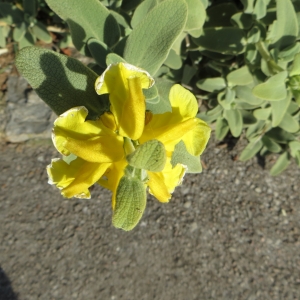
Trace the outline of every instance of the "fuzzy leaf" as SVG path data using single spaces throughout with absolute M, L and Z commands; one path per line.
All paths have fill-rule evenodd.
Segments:
M 281 122 L 291 102 L 291 97 L 289 94 L 285 99 L 278 101 L 273 101 L 271 102 L 272 120 L 272 126 L 274 127 L 278 126 Z
M 286 113 L 283 118 L 279 125 L 278 126 L 286 131 L 290 133 L 294 133 L 298 131 L 299 129 L 299 122 L 294 119 L 290 114 Z
M 239 160 L 244 161 L 248 160 L 255 156 L 260 150 L 263 146 L 263 144 L 261 140 L 259 139 L 254 139 L 256 140 L 252 140 L 245 148 L 242 152 L 239 158 Z
M 120 228 L 126 231 L 130 231 L 137 225 L 141 218 L 143 214 L 146 207 L 146 189 L 144 184 L 142 181 L 135 178 L 131 178 L 126 176 L 123 176 L 120 181 L 117 189 L 116 196 L 116 200 L 115 207 L 113 212 L 112 223 L 116 228 Z
M 174 83 L 171 81 L 167 80 L 163 78 L 156 78 L 155 81 L 155 85 L 158 91 L 158 97 L 159 97 L 158 101 L 155 101 L 147 102 L 147 110 L 151 111 L 155 114 L 159 114 L 172 111 L 171 105 L 169 101 L 169 96 L 170 90 Z
M 158 0 L 145 0 L 138 6 L 134 12 L 134 13 L 131 20 L 131 24 L 132 28 L 135 28 L 145 17 L 158 3 Z
M 182 31 L 185 25 L 187 17 L 187 8 L 186 3 L 182 0 L 165 0 L 153 8 L 137 26 L 133 29 L 126 42 L 123 57 L 127 62 L 146 70 L 151 74 L 155 74 L 167 57 L 170 50 L 173 44 Z
M 242 86 L 250 84 L 253 82 L 253 78 L 247 66 L 244 66 L 239 69 L 235 70 L 231 72 L 227 75 L 227 80 L 230 85 L 233 86 L 237 85 Z
M 226 87 L 226 83 L 223 77 L 217 77 L 215 78 L 208 78 L 200 80 L 196 84 L 198 88 L 208 92 L 212 92 L 219 91 L 225 88 Z
M 274 141 L 267 136 L 265 134 L 262 138 L 262 141 L 264 145 L 267 149 L 268 150 L 274 153 L 279 153 L 282 149 L 279 144 Z
M 200 160 L 200 156 L 194 156 L 189 153 L 186 149 L 186 147 L 183 141 L 180 141 L 175 147 L 174 151 L 172 155 L 171 163 L 173 168 L 178 164 L 178 163 L 186 166 L 188 170 L 187 169 L 187 173 L 198 173 L 202 172 L 202 166 Z
M 291 0 L 277 0 L 277 21 L 273 24 L 274 28 L 273 32 L 275 36 L 272 36 L 272 41 L 274 46 L 280 49 L 284 49 L 294 43 L 298 35 L 298 25 L 297 16 L 293 5 Z
M 269 117 L 271 113 L 271 107 L 267 107 L 269 108 L 260 108 L 253 111 L 253 114 L 256 119 L 261 120 L 267 120 Z
M 135 151 L 126 157 L 129 164 L 133 167 L 150 171 L 154 172 L 158 172 L 162 171 L 165 165 L 166 161 L 166 152 L 165 148 L 163 144 L 157 140 L 150 140 L 141 145 L 137 147 Z
M 227 121 L 231 132 L 234 137 L 239 137 L 242 131 L 243 127 L 243 121 L 241 113 L 239 110 L 235 110 L 234 109 L 230 110 L 225 110 L 224 112 L 224 116 Z
M 219 117 L 217 120 L 216 124 L 215 133 L 217 139 L 219 140 L 223 140 L 226 136 L 228 134 L 229 130 L 228 122 L 223 117 Z
M 186 1 L 188 8 L 188 14 L 187 21 L 185 26 L 185 30 L 189 32 L 189 30 L 197 29 L 201 29 L 202 28 L 205 21 L 206 16 L 206 12 L 203 4 L 198 0 L 186 0 Z
M 272 176 L 276 176 L 280 174 L 282 172 L 289 166 L 290 162 L 290 160 L 288 152 L 285 152 L 281 155 L 280 155 L 276 162 L 273 166 L 270 171 L 270 173 Z
M 270 101 L 278 101 L 286 98 L 287 96 L 287 90 L 285 84 L 285 80 L 287 77 L 287 71 L 283 71 L 279 73 L 271 77 L 266 81 L 266 82 L 256 85 L 252 91 L 254 95 L 255 96 L 262 99 Z
M 96 94 L 94 86 L 97 76 L 96 74 L 77 60 L 57 53 L 49 50 L 35 47 L 27 47 L 20 51 L 16 59 L 16 65 L 18 69 L 28 81 L 32 87 L 36 90 L 37 94 L 48 104 L 55 113 L 59 115 L 72 108 L 78 106 L 85 106 L 89 112 L 89 118 L 95 119 L 104 112 L 104 105 L 103 98 Z
M 52 38 L 45 25 L 42 23 L 38 21 L 37 21 L 35 25 L 32 27 L 32 31 L 35 36 L 40 40 L 45 42 L 46 43 L 50 43 L 52 42 Z
M 245 45 L 246 43 L 243 30 L 239 28 L 229 27 L 220 27 L 215 28 L 207 28 L 203 29 L 202 35 L 198 38 L 192 38 L 196 45 L 200 46 L 200 49 L 204 49 L 219 53 L 228 54 L 236 54 L 243 53 L 245 49 Z
M 294 157 L 296 157 L 297 154 L 300 150 L 300 142 L 298 141 L 293 141 L 288 144 L 291 151 L 291 155 Z
M 106 44 L 94 38 L 91 38 L 87 43 L 88 48 L 92 56 L 95 60 L 97 64 L 103 68 L 106 68 L 106 58 L 107 56 L 111 51 L 107 46 Z
M 76 48 L 80 51 L 84 50 L 86 54 L 89 54 L 86 44 L 90 38 L 94 38 L 104 43 L 109 46 L 116 44 L 120 36 L 120 32 L 118 23 L 109 11 L 102 5 L 100 1 L 96 0 L 83 1 L 81 0 L 66 0 L 62 1 L 52 0 L 47 0 L 46 2 L 52 10 L 58 14 L 61 18 L 67 22 L 71 32 L 73 42 Z

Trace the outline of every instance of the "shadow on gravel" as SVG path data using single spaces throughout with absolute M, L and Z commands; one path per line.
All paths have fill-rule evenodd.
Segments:
M 17 300 L 18 298 L 16 294 L 14 292 L 12 288 L 11 283 L 9 279 L 6 275 L 3 269 L 0 266 L 0 299 L 3 300 Z

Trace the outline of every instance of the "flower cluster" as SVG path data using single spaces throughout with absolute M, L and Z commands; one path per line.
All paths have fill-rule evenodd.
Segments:
M 172 108 L 171 112 L 160 114 L 153 114 L 146 110 L 145 97 L 142 90 L 153 86 L 154 80 L 146 71 L 125 63 L 117 63 L 109 66 L 103 74 L 96 80 L 95 87 L 97 94 L 109 94 L 110 106 L 110 111 L 106 112 L 96 121 L 86 120 L 89 111 L 84 107 L 76 107 L 67 111 L 56 119 L 53 130 L 53 142 L 57 150 L 63 155 L 62 159 L 53 159 L 51 164 L 47 168 L 50 184 L 55 184 L 64 197 L 90 198 L 89 188 L 96 183 L 112 191 L 112 206 L 115 216 L 114 226 L 128 230 L 132 229 L 140 219 L 142 211 L 145 207 L 146 188 L 149 187 L 149 192 L 161 202 L 168 202 L 175 187 L 180 184 L 187 168 L 184 164 L 172 165 L 171 160 L 176 145 L 182 141 L 190 155 L 199 156 L 205 148 L 210 135 L 210 129 L 206 123 L 196 117 L 198 109 L 197 102 L 194 95 L 180 85 L 174 85 L 170 91 L 169 98 Z M 144 199 L 141 203 L 139 197 Z M 134 217 L 137 210 L 138 216 Z

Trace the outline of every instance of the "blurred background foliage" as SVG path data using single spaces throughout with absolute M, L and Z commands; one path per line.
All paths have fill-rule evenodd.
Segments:
M 257 155 L 263 156 L 276 152 L 280 156 L 270 171 L 272 175 L 277 175 L 287 168 L 292 158 L 300 167 L 300 130 L 299 125 L 300 107 L 300 0 L 184 0 L 187 8 L 187 19 L 179 12 L 184 10 L 180 5 L 166 6 L 171 0 L 103 0 L 99 1 L 105 9 L 101 10 L 95 0 L 88 2 L 84 1 L 76 7 L 70 0 L 61 1 L 55 0 L 24 0 L 22 1 L 1 1 L 0 6 L 0 47 L 5 47 L 6 43 L 14 41 L 17 50 L 33 44 L 38 40 L 55 45 L 57 50 L 74 45 L 82 54 L 94 58 L 94 62 L 88 66 L 98 74 L 102 73 L 108 64 L 124 60 L 145 68 L 156 80 L 156 86 L 145 93 L 148 108 L 153 111 L 168 111 L 170 107 L 168 100 L 168 91 L 173 83 L 180 83 L 194 93 L 199 100 L 200 110 L 198 117 L 208 122 L 215 131 L 216 139 L 221 140 L 230 135 L 236 138 L 243 136 L 248 140 L 248 144 L 238 158 L 245 161 Z M 167 56 L 152 53 L 154 47 L 160 47 L 158 41 L 163 44 L 167 52 Z M 139 38 L 147 31 L 151 32 L 147 40 Z M 102 26 L 106 30 L 98 30 Z M 170 28 L 174 31 L 171 36 Z

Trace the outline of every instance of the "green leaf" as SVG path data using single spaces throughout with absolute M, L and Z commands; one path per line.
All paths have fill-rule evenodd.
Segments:
M 289 74 L 291 76 L 300 75 L 300 53 L 299 53 L 295 55 L 291 70 Z
M 262 141 L 265 147 L 270 151 L 274 153 L 279 153 L 282 149 L 279 144 L 274 141 L 267 136 L 265 134 L 262 138 Z
M 46 43 L 50 43 L 52 42 L 52 38 L 45 25 L 42 23 L 38 21 L 37 21 L 33 27 L 32 26 L 32 31 L 35 36 L 40 40 L 45 42 Z
M 225 138 L 229 131 L 229 127 L 227 121 L 223 117 L 219 117 L 216 122 L 215 135 L 218 141 L 219 140 L 223 140 Z
M 239 28 L 244 29 L 249 29 L 251 26 L 253 22 L 252 16 L 248 14 L 246 14 L 242 12 L 237 12 L 239 13 L 234 14 L 231 18 L 232 23 L 238 26 Z
M 0 16 L 2 16 L 2 21 L 9 24 L 9 25 L 16 24 L 23 22 L 24 18 L 24 13 L 14 5 L 13 5 L 9 3 L 0 3 Z
M 291 155 L 295 158 L 297 156 L 297 152 L 298 154 L 300 150 L 300 142 L 298 141 L 290 141 L 292 142 L 288 142 L 290 143 L 288 144 L 291 151 Z
M 235 89 L 237 98 L 254 106 L 261 106 L 265 101 L 254 96 L 250 87 L 246 86 L 236 86 Z
M 246 136 L 249 140 L 255 137 L 256 137 L 261 134 L 263 130 L 266 130 L 266 121 L 260 120 L 258 120 L 255 124 L 251 125 L 247 128 L 246 135 Z
M 280 174 L 282 172 L 289 166 L 290 162 L 290 160 L 288 152 L 285 152 L 281 155 L 280 155 L 276 162 L 273 166 L 270 171 L 270 173 L 272 176 L 276 176 Z
M 181 82 L 181 83 L 185 85 L 189 85 L 192 79 L 197 72 L 198 71 L 197 67 L 193 66 L 190 66 L 186 64 L 184 66 L 182 79 Z
M 103 68 L 106 68 L 106 58 L 107 56 L 111 51 L 107 46 L 106 44 L 102 42 L 95 39 L 96 38 L 91 38 L 87 43 L 88 48 L 92 56 L 95 60 L 97 64 Z
M 240 111 L 232 109 L 233 110 L 225 110 L 224 112 L 224 116 L 227 121 L 231 132 L 234 137 L 239 137 L 242 131 L 243 127 L 243 119 Z
M 153 85 L 151 88 L 147 89 L 143 89 L 143 93 L 145 97 L 145 101 L 150 103 L 155 104 L 159 102 L 159 98 L 158 91 L 156 85 Z
M 155 85 L 158 91 L 159 99 L 160 100 L 156 103 L 152 103 L 147 102 L 146 104 L 147 110 L 149 110 L 153 112 L 151 113 L 157 114 L 161 114 L 167 112 L 171 112 L 172 110 L 171 103 L 170 105 L 169 99 L 169 95 L 171 87 L 175 84 L 173 82 L 163 78 L 156 78 L 155 81 Z
M 113 212 L 112 223 L 116 228 L 120 228 L 126 231 L 130 231 L 137 225 L 141 218 L 143 214 L 146 207 L 146 189 L 144 183 L 140 180 L 133 178 L 123 176 L 120 181 L 117 189 L 116 196 L 116 200 L 115 207 Z
M 294 61 L 295 57 L 300 51 L 300 43 L 298 42 L 294 44 L 293 44 L 281 51 L 280 52 L 278 55 L 278 57 L 282 60 L 287 62 Z M 290 75 L 291 77 L 291 74 Z
M 29 29 L 31 28 L 27 28 L 27 30 L 24 36 L 19 42 L 19 49 L 25 48 L 26 47 L 31 46 L 35 44 L 36 40 L 35 36 L 31 33 Z
M 227 80 L 229 84 L 229 85 L 233 86 L 237 85 L 242 86 L 250 84 L 253 82 L 253 78 L 247 66 L 244 66 L 239 69 L 235 70 L 231 72 L 227 75 Z
M 23 5 L 24 13 L 29 15 L 33 17 L 35 17 L 36 16 L 37 2 L 36 0 L 23 0 Z
M 257 26 L 253 26 L 249 32 L 248 31 L 247 38 L 247 43 L 250 44 L 254 44 L 258 42 L 260 38 L 261 34 L 260 28 Z
M 236 95 L 235 91 L 228 87 L 227 87 L 225 91 L 225 94 L 224 92 L 220 92 L 218 95 L 218 101 L 221 106 L 226 110 L 230 110 L 232 108 L 232 104 L 235 99 L 235 95 Z
M 207 20 L 204 25 L 206 28 L 211 27 L 213 27 L 232 26 L 231 21 L 232 16 L 238 12 L 238 10 L 235 4 L 231 2 L 225 2 L 208 7 L 207 12 Z
M 163 144 L 157 140 L 151 140 L 144 143 L 137 147 L 135 151 L 126 157 L 129 164 L 133 167 L 146 170 L 153 172 L 158 172 L 162 171 L 165 165 L 166 161 L 166 152 L 165 148 Z
M 295 138 L 295 136 L 293 134 L 289 133 L 286 131 L 278 127 L 274 128 L 273 128 L 266 133 L 266 135 L 275 141 L 281 144 L 286 144 L 289 142 L 294 140 Z
M 23 38 L 26 33 L 27 29 L 26 23 L 24 22 L 17 24 L 13 31 L 13 39 L 18 42 Z
M 271 107 L 266 107 L 268 108 L 260 108 L 253 111 L 253 114 L 256 119 L 261 120 L 267 120 L 269 117 L 271 113 Z
M 252 91 L 254 95 L 255 96 L 262 99 L 270 101 L 278 101 L 286 98 L 287 96 L 287 90 L 285 84 L 285 80 L 287 77 L 287 71 L 283 71 L 279 73 L 271 77 L 266 81 L 266 82 L 256 85 Z
M 274 127 L 278 126 L 281 122 L 291 102 L 291 97 L 290 92 L 287 97 L 285 99 L 278 101 L 273 101 L 271 102 L 272 120 L 272 126 Z
M 295 103 L 297 102 L 291 101 L 288 107 L 287 112 L 292 115 L 296 113 L 298 110 L 299 112 L 299 104 Z
M 288 132 L 293 133 L 297 132 L 299 129 L 299 122 L 294 119 L 290 114 L 286 113 L 283 118 L 279 125 L 278 126 Z
M 244 12 L 248 14 L 249 14 L 253 13 L 254 7 L 254 2 L 257 0 L 241 0 L 242 3 L 244 7 Z
M 93 38 L 104 43 L 109 46 L 116 44 L 120 36 L 120 30 L 117 22 L 110 12 L 102 5 L 100 1 L 96 0 L 83 1 L 81 0 L 66 0 L 62 1 L 52 0 L 47 0 L 46 2 L 52 10 L 58 14 L 61 18 L 67 22 L 70 29 L 74 45 L 80 51 L 84 50 L 86 54 L 89 54 L 85 43 L 91 38 Z
M 131 27 L 134 28 L 139 24 L 154 7 L 158 4 L 158 0 L 146 0 L 142 2 L 136 9 L 131 20 Z
M 241 28 L 227 27 L 219 27 L 221 28 L 215 27 L 217 28 L 207 28 L 203 29 L 202 35 L 198 38 L 193 38 L 194 43 L 202 48 L 199 50 L 204 49 L 219 53 L 228 54 L 237 54 L 245 52 L 245 47 L 246 41 L 244 36 L 244 32 Z
M 188 9 L 188 15 L 185 27 L 185 30 L 189 32 L 189 30 L 197 29 L 201 29 L 202 28 L 205 21 L 206 15 L 206 11 L 204 5 L 198 0 L 186 0 L 187 5 Z
M 165 61 L 164 62 L 165 65 L 172 69 L 176 69 L 176 70 L 181 68 L 182 64 L 182 60 L 180 56 L 176 54 L 176 52 L 172 49 L 171 49 Z
M 121 7 L 122 9 L 123 10 L 127 12 L 134 10 L 143 0 L 123 0 L 122 3 Z
M 214 92 L 222 90 L 226 87 L 226 81 L 221 77 L 217 77 L 215 78 L 208 78 L 200 80 L 196 84 L 199 89 L 209 92 Z
M 274 36 L 272 36 L 273 47 L 274 46 L 280 49 L 283 49 L 289 46 L 295 42 L 298 35 L 298 25 L 297 16 L 293 5 L 291 0 L 277 0 L 277 20 L 273 24 L 274 28 L 273 33 L 274 31 Z
M 256 119 L 251 111 L 244 110 L 240 110 L 241 114 L 242 114 L 243 122 L 244 125 L 251 125 L 256 123 L 257 121 L 257 119 Z
M 201 173 L 202 171 L 202 167 L 200 159 L 200 156 L 194 156 L 190 154 L 187 150 L 185 145 L 183 141 L 180 141 L 175 147 L 172 155 L 171 162 L 173 169 L 177 164 L 181 164 L 187 167 L 187 173 Z
M 0 26 L 0 47 L 4 48 L 6 45 L 6 30 L 4 26 Z
M 97 76 L 96 74 L 77 60 L 57 53 L 49 50 L 35 47 L 29 47 L 21 50 L 16 59 L 16 65 L 18 69 L 28 81 L 32 87 L 36 90 L 37 94 L 48 104 L 55 113 L 59 115 L 71 108 L 78 106 L 85 106 L 89 112 L 89 118 L 95 119 L 106 110 L 104 99 L 96 94 L 94 86 Z
M 114 53 L 109 53 L 106 58 L 106 65 L 109 66 L 111 64 L 116 64 L 122 62 L 126 63 L 126 61 L 120 56 Z
M 257 21 L 258 20 L 262 18 L 266 15 L 267 9 L 267 5 L 266 1 L 262 0 L 260 1 L 256 1 L 255 6 L 253 12 L 253 13 L 256 17 Z
M 147 70 L 151 74 L 155 74 L 167 57 L 170 50 L 173 44 L 182 31 L 185 25 L 187 16 L 187 6 L 183 0 L 165 0 L 153 8 L 137 26 L 136 26 L 128 37 L 124 51 L 124 58 L 127 62 Z
M 254 139 L 256 140 L 252 140 L 245 148 L 242 152 L 240 156 L 239 155 L 239 160 L 244 161 L 248 160 L 255 156 L 260 150 L 263 146 L 263 142 L 259 139 Z

